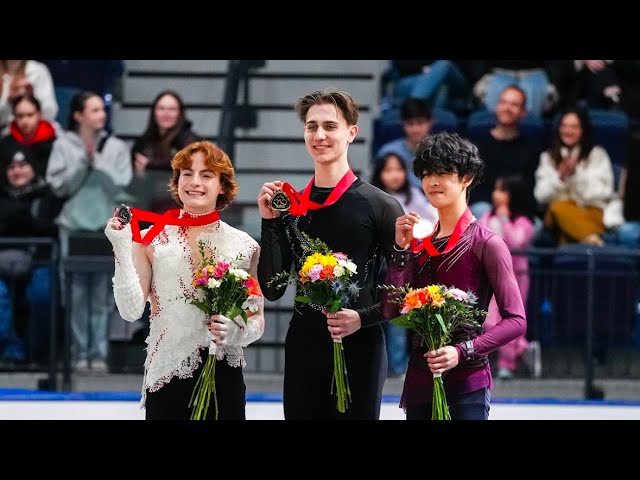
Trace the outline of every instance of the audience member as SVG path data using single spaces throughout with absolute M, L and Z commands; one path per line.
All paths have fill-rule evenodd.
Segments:
M 422 190 L 418 189 L 409 182 L 410 175 L 406 165 L 401 158 L 400 154 L 390 152 L 375 161 L 375 169 L 372 175 L 371 182 L 372 184 L 398 199 L 405 212 L 413 211 L 419 214 L 423 218 L 434 224 L 438 221 L 437 210 L 428 201 Z
M 455 61 L 449 60 L 391 60 L 392 68 L 398 77 L 392 86 L 394 99 L 400 104 L 407 98 L 419 98 L 427 101 L 434 107 L 457 111 L 465 108 L 470 92 L 470 84 L 465 76 L 464 71 Z
M 40 101 L 43 117 L 50 122 L 54 122 L 58 111 L 58 105 L 56 99 L 53 80 L 49 70 L 43 63 L 33 60 L 0 60 L 0 131 L 4 130 L 13 119 L 11 111 L 10 100 L 19 95 L 30 94 L 34 96 Z
M 70 243 L 77 234 L 92 232 L 109 247 L 103 232 L 106 220 L 112 216 L 115 207 L 121 202 L 131 200 L 123 194 L 132 177 L 132 169 L 129 149 L 124 141 L 110 134 L 105 130 L 106 114 L 102 97 L 92 91 L 80 91 L 71 100 L 68 130 L 59 136 L 54 143 L 45 178 L 57 196 L 66 199 L 61 212 L 56 221 L 60 227 L 60 247 L 63 258 L 71 253 Z M 75 369 L 82 370 L 88 368 L 99 371 L 105 371 L 107 367 L 107 333 L 108 319 L 115 307 L 111 286 L 111 275 L 106 272 L 74 273 L 66 286 L 71 289 L 71 304 L 66 306 L 70 313 L 72 336 L 71 355 Z
M 26 150 L 30 152 L 37 175 L 44 177 L 53 143 L 56 137 L 56 131 L 53 124 L 42 118 L 40 103 L 38 99 L 32 95 L 25 94 L 12 98 L 12 111 L 14 118 L 9 127 L 9 133 L 0 139 L 0 164 L 8 163 L 14 156 L 16 152 Z
M 405 213 L 414 212 L 435 225 L 438 220 L 437 209 L 431 205 L 422 191 L 409 183 L 409 173 L 405 164 L 398 154 L 389 153 L 375 161 L 376 166 L 371 179 L 371 184 L 377 187 L 396 198 L 402 206 Z M 403 375 L 406 371 L 409 353 L 407 341 L 407 329 L 395 325 L 390 322 L 382 324 L 385 331 L 388 360 L 388 376 L 395 377 Z M 380 278 L 380 284 L 384 283 L 386 268 L 381 271 Z
M 41 245 L 2 246 L 0 253 L 0 357 L 1 361 L 23 362 L 28 360 L 42 364 L 48 361 L 48 351 L 50 328 L 51 275 L 55 273 L 55 269 L 46 263 L 51 257 L 50 247 Z M 54 196 L 42 176 L 37 173 L 36 161 L 28 147 L 16 150 L 10 160 L 1 162 L 2 174 L 0 178 L 0 235 L 4 237 L 57 237 L 57 228 L 54 221 L 63 203 Z
M 159 93 L 154 100 L 150 109 L 148 122 L 145 131 L 135 142 L 131 151 L 134 173 L 134 177 L 130 190 L 136 198 L 136 207 L 148 209 L 157 213 L 163 213 L 168 209 L 174 208 L 175 202 L 171 196 L 168 184 L 171 177 L 171 160 L 176 153 L 190 143 L 202 139 L 191 130 L 192 122 L 186 118 L 183 100 L 175 91 L 166 90 Z
M 476 218 L 480 218 L 491 208 L 492 190 L 498 177 L 520 175 L 525 179 L 525 187 L 527 193 L 533 201 L 534 175 L 538 162 L 538 153 L 530 141 L 521 134 L 521 121 L 527 115 L 526 102 L 527 96 L 523 89 L 515 85 L 509 85 L 501 93 L 495 109 L 496 119 L 496 125 L 485 136 L 470 139 L 477 145 L 479 153 L 485 164 L 483 179 L 470 194 L 470 208 Z
M 623 169 L 621 174 L 618 193 L 622 202 L 622 214 L 625 221 L 616 229 L 616 243 L 623 246 L 636 249 L 640 248 L 640 135 L 640 131 L 636 131 L 631 133 L 630 146 L 630 154 L 628 157 L 627 164 Z
M 536 180 L 534 194 L 539 203 L 546 206 L 544 217 L 544 227 L 551 231 L 559 244 L 579 242 L 600 246 L 604 244 L 602 236 L 607 228 L 603 220 L 604 209 L 614 196 L 614 177 L 612 165 L 607 151 L 594 143 L 591 123 L 587 112 L 583 108 L 569 108 L 561 114 L 559 124 L 555 128 L 550 148 L 542 153 L 535 175 Z
M 399 156 L 403 161 L 409 172 L 412 172 L 412 165 L 414 158 L 417 145 L 424 137 L 428 135 L 433 125 L 432 118 L 432 112 L 428 103 L 424 100 L 416 98 L 408 98 L 402 103 L 400 114 L 405 135 L 402 137 L 383 144 L 375 155 L 375 158 L 381 158 L 389 153 L 393 153 Z M 422 187 L 421 180 L 413 174 L 409 174 L 409 179 L 410 183 L 422 191 Z
M 556 88 L 550 80 L 550 65 L 548 60 L 538 60 L 528 59 L 526 60 L 497 60 L 477 61 L 483 66 L 478 68 L 485 73 L 473 87 L 473 92 L 488 111 L 495 111 L 502 91 L 509 85 L 518 85 L 526 94 L 526 109 L 529 115 L 539 117 L 550 112 L 558 100 L 558 93 Z
M 528 296 L 530 279 L 529 274 L 528 255 L 515 253 L 512 250 L 525 249 L 531 246 L 534 233 L 534 223 L 535 209 L 528 194 L 525 182 L 521 176 L 498 177 L 495 182 L 492 197 L 493 207 L 478 220 L 480 224 L 485 226 L 504 239 L 512 254 L 513 269 L 525 307 Z M 505 379 L 512 378 L 525 354 L 531 349 L 534 354 L 539 353 L 539 344 L 535 342 L 528 342 L 525 333 L 505 345 L 499 348 L 497 358 L 498 378 Z M 488 331 L 500 322 L 501 316 L 494 296 L 491 300 L 488 310 L 488 314 L 483 324 L 484 328 Z M 539 361 L 531 365 L 532 373 L 539 374 Z
M 609 109 L 620 105 L 622 91 L 618 77 L 612 60 L 553 60 L 557 87 L 560 95 L 559 105 L 564 109 L 577 105 L 589 109 Z
M 622 109 L 626 114 L 635 119 L 640 119 L 640 60 L 614 60 L 612 66 L 615 71 L 618 78 L 621 90 L 620 105 Z

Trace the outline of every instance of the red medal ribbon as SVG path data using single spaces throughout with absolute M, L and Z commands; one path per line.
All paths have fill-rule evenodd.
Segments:
M 315 175 L 309 182 L 301 194 L 294 189 L 288 182 L 283 182 L 282 189 L 291 201 L 291 207 L 288 212 L 293 215 L 300 216 L 306 215 L 309 210 L 317 210 L 334 204 L 344 193 L 350 186 L 357 177 L 350 168 L 333 189 L 323 204 L 316 203 L 310 200 L 311 190 L 314 184 Z
M 432 242 L 432 237 L 437 230 L 440 222 L 437 223 L 433 233 L 432 233 L 421 241 L 419 241 L 414 238 L 411 243 L 411 249 L 414 253 L 418 253 L 422 250 L 426 250 L 429 256 L 438 256 L 447 253 L 453 249 L 467 228 L 475 219 L 468 206 L 467 206 L 466 210 L 457 222 L 455 228 L 442 252 L 438 251 Z
M 180 209 L 170 209 L 161 214 L 135 208 L 130 208 L 132 215 L 131 224 L 133 241 L 144 244 L 150 244 L 153 239 L 161 232 L 165 225 L 188 226 L 198 226 L 210 224 L 219 220 L 219 214 L 217 210 L 205 215 L 194 217 L 189 216 L 189 212 L 185 212 L 185 217 L 179 219 Z M 141 236 L 139 221 L 153 223 L 153 225 L 147 232 L 143 238 Z

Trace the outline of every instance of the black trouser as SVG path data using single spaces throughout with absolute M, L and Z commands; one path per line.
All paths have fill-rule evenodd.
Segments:
M 189 420 L 192 410 L 188 405 L 197 381 L 206 361 L 209 349 L 201 351 L 202 363 L 192 377 L 185 378 L 173 377 L 170 382 L 155 392 L 147 392 L 145 407 L 147 420 Z M 245 420 L 246 390 L 241 367 L 231 367 L 225 359 L 216 361 L 215 371 L 216 393 L 218 404 L 218 420 Z M 207 414 L 207 420 L 215 420 L 215 404 L 212 396 Z
M 362 329 L 343 339 L 348 380 L 352 401 L 345 413 L 338 412 L 336 405 L 337 400 L 336 395 L 331 393 L 333 370 L 333 343 L 325 326 L 315 329 L 309 325 L 304 325 L 305 319 L 294 319 L 290 325 L 285 344 L 285 367 L 283 405 L 285 420 L 317 420 L 322 419 L 343 420 L 379 420 L 382 395 L 382 389 L 387 371 L 387 359 L 384 335 L 380 325 Z
M 490 405 L 490 392 L 489 388 L 484 388 L 476 391 L 461 395 L 456 399 L 452 401 L 448 400 L 449 412 L 452 420 L 488 420 Z M 406 420 L 430 420 L 432 416 L 432 403 L 406 408 Z

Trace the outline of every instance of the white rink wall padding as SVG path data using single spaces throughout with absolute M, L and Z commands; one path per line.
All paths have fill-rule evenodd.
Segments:
M 80 392 L 64 393 L 37 391 L 18 389 L 0 389 L 0 420 L 144 420 L 144 411 L 139 408 L 140 394 L 132 392 Z M 640 420 L 640 402 L 620 401 L 601 401 L 546 399 L 494 399 L 491 405 L 490 420 Z M 247 394 L 247 420 L 283 420 L 281 394 Z M 381 420 L 404 420 L 404 414 L 398 406 L 399 397 L 395 396 L 384 396 L 381 412 Z

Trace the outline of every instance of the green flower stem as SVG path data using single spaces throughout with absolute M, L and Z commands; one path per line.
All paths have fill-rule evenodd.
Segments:
M 348 379 L 343 344 L 341 340 L 335 340 L 334 338 L 333 343 L 334 370 L 332 383 L 335 383 L 337 399 L 337 408 L 340 413 L 345 413 L 351 401 L 351 394 Z
M 433 383 L 433 391 L 432 420 L 451 420 L 445 392 L 443 380 L 441 374 L 434 374 Z
M 209 354 L 208 358 L 195 386 L 188 407 L 192 407 L 191 420 L 205 420 L 209 409 L 211 395 L 213 394 L 215 411 L 215 420 L 218 420 L 218 404 L 215 380 L 215 370 L 217 358 L 215 354 Z
M 451 420 L 443 381 L 441 374 L 433 374 L 433 387 L 432 410 L 432 420 Z M 443 347 L 446 342 L 435 332 L 426 331 L 428 332 L 419 332 L 429 351 L 436 350 Z

